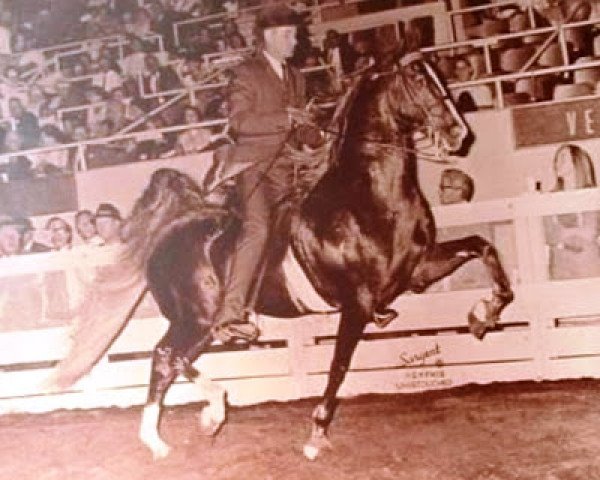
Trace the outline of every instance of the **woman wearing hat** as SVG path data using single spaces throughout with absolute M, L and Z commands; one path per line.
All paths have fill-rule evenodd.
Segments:
M 224 296 L 215 318 L 215 336 L 222 341 L 229 341 L 235 338 L 251 340 L 257 337 L 258 331 L 254 324 L 248 322 L 245 313 L 251 289 L 258 289 L 257 280 L 267 245 L 273 209 L 289 191 L 294 166 L 280 155 L 284 145 L 289 138 L 293 125 L 310 124 L 310 117 L 303 109 L 305 105 L 305 83 L 301 73 L 287 64 L 287 59 L 291 57 L 297 42 L 296 35 L 300 19 L 289 7 L 280 4 L 263 8 L 256 20 L 257 54 L 237 67 L 229 88 L 229 122 L 232 136 L 236 141 L 228 156 L 227 162 L 251 165 L 237 176 L 237 191 L 241 202 L 242 225 L 230 271 L 224 287 Z

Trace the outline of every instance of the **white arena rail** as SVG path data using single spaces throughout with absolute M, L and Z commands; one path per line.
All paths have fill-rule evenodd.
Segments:
M 371 324 L 357 350 L 341 394 L 347 396 L 368 393 L 410 392 L 453 387 L 470 383 L 588 377 L 600 377 L 600 323 L 591 319 L 600 317 L 599 278 L 552 281 L 547 278 L 547 258 L 541 219 L 546 215 L 599 209 L 600 190 L 591 189 L 572 193 L 528 194 L 520 197 L 434 208 L 440 228 L 490 223 L 496 242 L 515 282 L 516 301 L 503 314 L 500 328 L 479 341 L 468 333 L 466 315 L 472 304 L 489 290 L 485 289 L 446 291 L 399 297 L 393 304 L 401 315 L 383 331 Z M 167 325 L 148 299 L 97 367 L 68 393 L 47 395 L 38 387 L 50 372 L 51 364 L 63 355 L 68 345 L 68 321 L 52 318 L 58 285 L 64 284 L 70 302 L 81 293 L 79 285 L 67 279 L 78 278 L 96 264 L 111 263 L 110 254 L 101 249 L 0 259 L 0 281 L 6 285 L 28 278 L 32 296 L 38 296 L 40 319 L 21 318 L 22 312 L 0 288 L 0 413 L 47 411 L 62 408 L 85 408 L 143 404 L 150 371 L 150 352 Z M 262 333 L 259 346 L 216 351 L 203 355 L 197 364 L 204 374 L 221 382 L 228 389 L 231 404 L 244 405 L 273 400 L 282 401 L 321 395 L 332 355 L 337 318 L 333 315 L 294 319 L 258 318 Z M 193 386 L 182 379 L 168 393 L 167 404 L 179 404 L 200 400 Z M 567 317 L 571 320 L 557 323 L 554 319 Z M 62 283 L 55 277 L 62 272 Z

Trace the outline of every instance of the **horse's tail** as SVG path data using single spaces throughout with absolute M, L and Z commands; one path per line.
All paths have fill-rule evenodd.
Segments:
M 83 302 L 77 309 L 70 337 L 70 347 L 66 357 L 59 361 L 50 378 L 46 381 L 45 388 L 50 391 L 63 390 L 71 386 L 92 369 L 104 354 L 126 325 L 147 291 L 143 277 L 129 268 L 123 268 L 123 263 L 100 268 L 94 282 L 88 286 Z
M 172 169 L 164 168 L 154 172 L 147 187 L 135 203 L 131 213 L 124 223 L 122 231 L 123 242 L 120 254 L 112 265 L 101 267 L 93 283 L 87 288 L 81 306 L 77 309 L 73 329 L 71 347 L 65 358 L 59 362 L 55 371 L 45 386 L 49 389 L 63 389 L 73 384 L 90 370 L 99 360 L 126 325 L 146 289 L 145 277 L 149 260 L 162 240 L 173 231 L 174 226 L 191 217 L 211 215 L 213 211 L 205 205 L 200 189 L 192 178 L 185 174 Z

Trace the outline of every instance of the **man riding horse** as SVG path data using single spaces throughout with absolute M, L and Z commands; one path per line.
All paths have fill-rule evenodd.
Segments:
M 260 287 L 260 272 L 264 262 L 276 206 L 291 192 L 294 174 L 294 161 L 288 156 L 282 155 L 285 145 L 300 125 L 305 132 L 313 123 L 305 108 L 305 80 L 299 71 L 287 63 L 287 59 L 293 54 L 300 17 L 293 10 L 281 4 L 262 9 L 256 21 L 256 37 L 260 47 L 258 53 L 237 67 L 230 85 L 229 96 L 230 109 L 229 122 L 232 135 L 236 141 L 228 155 L 227 162 L 249 162 L 250 166 L 237 175 L 236 186 L 242 219 L 241 230 L 225 283 L 223 297 L 215 318 L 214 336 L 225 343 L 233 339 L 254 340 L 259 334 L 257 327 L 246 319 L 252 290 Z

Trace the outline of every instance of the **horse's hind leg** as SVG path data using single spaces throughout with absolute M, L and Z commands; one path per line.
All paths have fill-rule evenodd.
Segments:
M 203 433 L 211 435 L 215 434 L 225 420 L 225 390 L 219 385 L 202 375 L 193 367 L 192 363 L 198 356 L 212 338 L 207 327 L 201 329 L 194 325 L 188 324 L 186 329 L 179 325 L 171 326 L 161 341 L 156 347 L 153 354 L 152 370 L 147 402 L 143 410 L 139 435 L 140 439 L 152 452 L 155 459 L 167 456 L 171 449 L 161 438 L 159 432 L 160 416 L 164 397 L 169 387 L 179 374 L 183 375 L 191 381 L 198 387 L 202 397 L 208 404 L 202 411 L 200 417 L 200 423 Z
M 503 309 L 513 300 L 514 296 L 509 280 L 501 264 L 497 251 L 491 243 L 477 235 L 440 243 L 434 246 L 417 266 L 413 272 L 409 286 L 411 290 L 419 293 L 436 281 L 450 274 L 466 262 L 478 257 L 486 267 L 493 281 L 492 295 L 490 299 L 482 299 L 477 302 L 469 313 L 468 317 L 470 330 L 478 339 L 482 339 L 487 329 L 494 327 Z
M 358 342 L 371 315 L 366 315 L 362 308 L 343 308 L 340 321 L 333 359 L 330 368 L 327 385 L 322 402 L 314 410 L 312 416 L 312 430 L 310 439 L 304 446 L 304 454 L 308 459 L 313 460 L 317 457 L 321 449 L 331 447 L 330 443 L 327 437 L 327 431 L 333 417 L 337 403 L 337 394 L 349 368 L 350 362 Z

